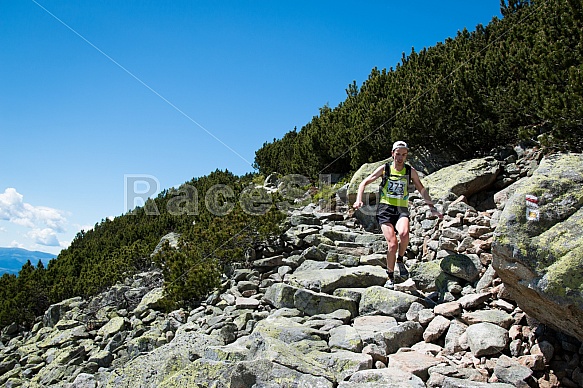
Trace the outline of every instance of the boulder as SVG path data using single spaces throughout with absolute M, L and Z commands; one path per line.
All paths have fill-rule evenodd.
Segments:
M 98 335 L 101 335 L 103 337 L 104 341 L 113 336 L 124 329 L 126 325 L 126 320 L 122 317 L 113 317 L 110 321 L 98 330 Z
M 492 157 L 475 159 L 446 167 L 425 177 L 423 182 L 434 200 L 448 197 L 451 193 L 456 197 L 462 196 L 469 197 L 474 194 L 485 189 L 494 183 L 501 170 L 500 163 Z
M 337 350 L 333 352 L 314 352 L 313 356 L 313 360 L 333 372 L 333 379 L 335 382 L 344 381 L 355 373 L 362 370 L 370 370 L 372 367 L 372 358 L 370 355 L 357 352 L 342 350 Z
M 480 323 L 469 326 L 467 329 L 466 333 L 471 352 L 476 357 L 481 357 L 487 355 L 497 354 L 505 348 L 509 340 L 508 331 L 492 323 Z
M 382 348 L 386 348 L 386 343 L 385 336 L 388 336 L 392 329 L 393 329 L 399 325 L 394 317 L 380 316 L 361 316 L 354 319 L 353 326 L 358 333 L 364 345 L 374 344 Z
M 182 370 L 173 375 L 167 376 L 158 388 L 206 386 L 225 387 L 249 387 L 253 386 L 272 387 L 297 386 L 331 388 L 335 386 L 332 382 L 321 376 L 313 376 L 296 370 L 266 359 L 260 359 L 235 363 L 202 359 L 198 359 Z
M 404 371 L 409 372 L 419 377 L 424 381 L 427 381 L 429 377 L 428 370 L 432 367 L 436 366 L 442 363 L 442 361 L 432 356 L 415 351 L 413 350 L 405 349 L 389 356 L 389 363 L 391 366 L 396 367 Z
M 373 286 L 365 289 L 362 294 L 359 306 L 359 311 L 360 315 L 364 315 L 381 314 L 393 317 L 398 321 L 406 321 L 406 314 L 410 306 L 414 302 L 419 302 L 419 298 L 415 296 L 401 292 L 391 290 L 378 286 Z
M 341 382 L 337 388 L 368 387 L 397 387 L 420 388 L 425 388 L 425 385 L 422 379 L 411 372 L 400 369 L 400 368 L 390 366 L 382 369 L 373 369 L 355 372 L 346 382 Z
M 294 308 L 294 296 L 298 288 L 282 283 L 275 283 L 266 290 L 263 300 L 278 309 L 285 308 Z
M 216 336 L 210 336 L 194 332 L 185 332 L 178 333 L 174 340 L 170 343 L 155 349 L 149 353 L 135 358 L 120 368 L 113 371 L 108 375 L 103 387 L 115 387 L 119 388 L 124 387 L 130 388 L 137 387 L 159 387 L 164 380 L 180 370 L 191 364 L 191 360 L 200 357 L 204 354 L 204 349 L 210 346 L 223 345 Z
M 422 341 L 423 329 L 420 323 L 416 322 L 407 321 L 398 324 L 397 326 L 390 328 L 382 333 L 385 342 L 386 352 L 388 354 L 396 353 L 400 348 L 408 348 Z
M 458 278 L 460 278 L 470 282 L 476 281 L 479 277 L 482 266 L 478 256 L 474 254 L 464 255 L 466 254 L 454 254 L 446 256 L 441 262 L 440 266 L 443 271 Z
M 308 315 L 327 314 L 332 313 L 337 310 L 344 309 L 350 311 L 352 316 L 356 316 L 358 311 L 358 307 L 357 303 L 350 299 L 312 291 L 305 289 L 299 289 L 294 296 L 294 304 L 296 308 Z
M 526 388 L 529 387 L 528 380 L 532 375 L 532 371 L 530 368 L 526 367 L 506 356 L 502 355 L 498 360 L 494 369 L 494 374 L 500 382 L 511 384 L 516 387 L 522 387 Z
M 263 339 L 268 338 L 272 338 L 282 342 L 288 345 L 297 344 L 303 341 L 315 341 L 322 340 L 326 335 L 321 331 L 308 327 L 297 322 L 290 318 L 282 317 L 269 317 L 257 324 L 253 335 L 262 337 Z
M 145 295 L 144 296 L 141 301 L 135 309 L 134 314 L 139 317 L 144 312 L 149 309 L 155 309 L 160 307 L 161 302 L 164 297 L 164 290 L 161 286 L 152 290 Z
M 52 327 L 56 325 L 56 323 L 64 317 L 65 313 L 71 310 L 75 307 L 79 306 L 83 304 L 82 297 L 74 297 L 60 302 L 50 306 L 45 313 L 43 317 L 43 325 L 46 327 Z
M 330 338 L 328 342 L 330 348 L 335 349 L 342 349 L 360 353 L 363 348 L 363 343 L 360 335 L 356 328 L 348 325 L 343 325 L 333 328 L 330 332 Z
M 376 285 L 384 285 L 387 276 L 385 270 L 379 266 L 370 265 L 351 268 L 327 269 L 298 271 L 289 277 L 291 285 L 308 289 L 320 292 L 330 293 L 339 288 L 350 287 L 360 287 L 364 288 Z
M 527 314 L 552 327 L 583 341 L 583 154 L 578 154 L 551 155 L 543 159 L 531 177 L 519 181 L 512 196 L 507 202 L 501 215 L 492 246 L 494 268 L 517 303 Z

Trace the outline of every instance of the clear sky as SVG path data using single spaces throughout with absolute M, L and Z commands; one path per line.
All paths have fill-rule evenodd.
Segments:
M 0 247 L 15 247 L 57 253 L 82 229 L 87 230 L 105 218 L 123 214 L 129 209 L 125 189 L 128 177 L 147 176 L 151 186 L 132 186 L 134 190 L 166 189 L 223 168 L 240 175 L 253 171 L 254 152 L 266 143 L 308 123 L 325 104 L 333 108 L 345 99 L 347 86 L 354 81 L 360 86 L 374 68 L 394 68 L 404 54 L 437 44 L 465 28 L 471 31 L 479 24 L 487 25 L 494 16 L 500 17 L 498 0 L 404 1 L 317 1 L 249 0 L 217 1 L 177 0 L 170 1 L 78 0 L 0 0 Z

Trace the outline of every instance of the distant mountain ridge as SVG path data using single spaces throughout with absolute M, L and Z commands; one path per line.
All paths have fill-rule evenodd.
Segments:
M 5 274 L 3 273 L 17 274 L 25 263 L 30 260 L 32 265 L 36 266 L 40 259 L 46 267 L 50 260 L 56 257 L 57 255 L 39 251 L 31 251 L 20 248 L 10 248 L 0 247 L 0 275 Z

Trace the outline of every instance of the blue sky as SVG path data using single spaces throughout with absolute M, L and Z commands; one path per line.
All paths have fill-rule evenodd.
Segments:
M 487 25 L 494 16 L 500 17 L 499 0 L 471 1 L 292 1 L 112 1 L 0 0 L 0 245 L 56 253 L 68 245 L 80 229 L 88 229 L 105 218 L 124 214 L 128 209 L 124 190 L 127 176 L 149 176 L 160 191 L 224 168 L 238 175 L 253 171 L 254 152 L 264 144 L 308 123 L 325 104 L 333 108 L 346 98 L 346 87 L 354 81 L 360 86 L 375 66 L 380 69 L 394 67 L 404 54 L 437 44 L 465 27 L 472 32 L 477 24 Z

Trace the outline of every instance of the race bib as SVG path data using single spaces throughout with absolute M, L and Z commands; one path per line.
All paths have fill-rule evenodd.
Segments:
M 403 197 L 405 193 L 405 184 L 407 183 L 402 180 L 398 180 L 400 181 L 388 181 L 387 190 L 387 194 L 392 197 Z

